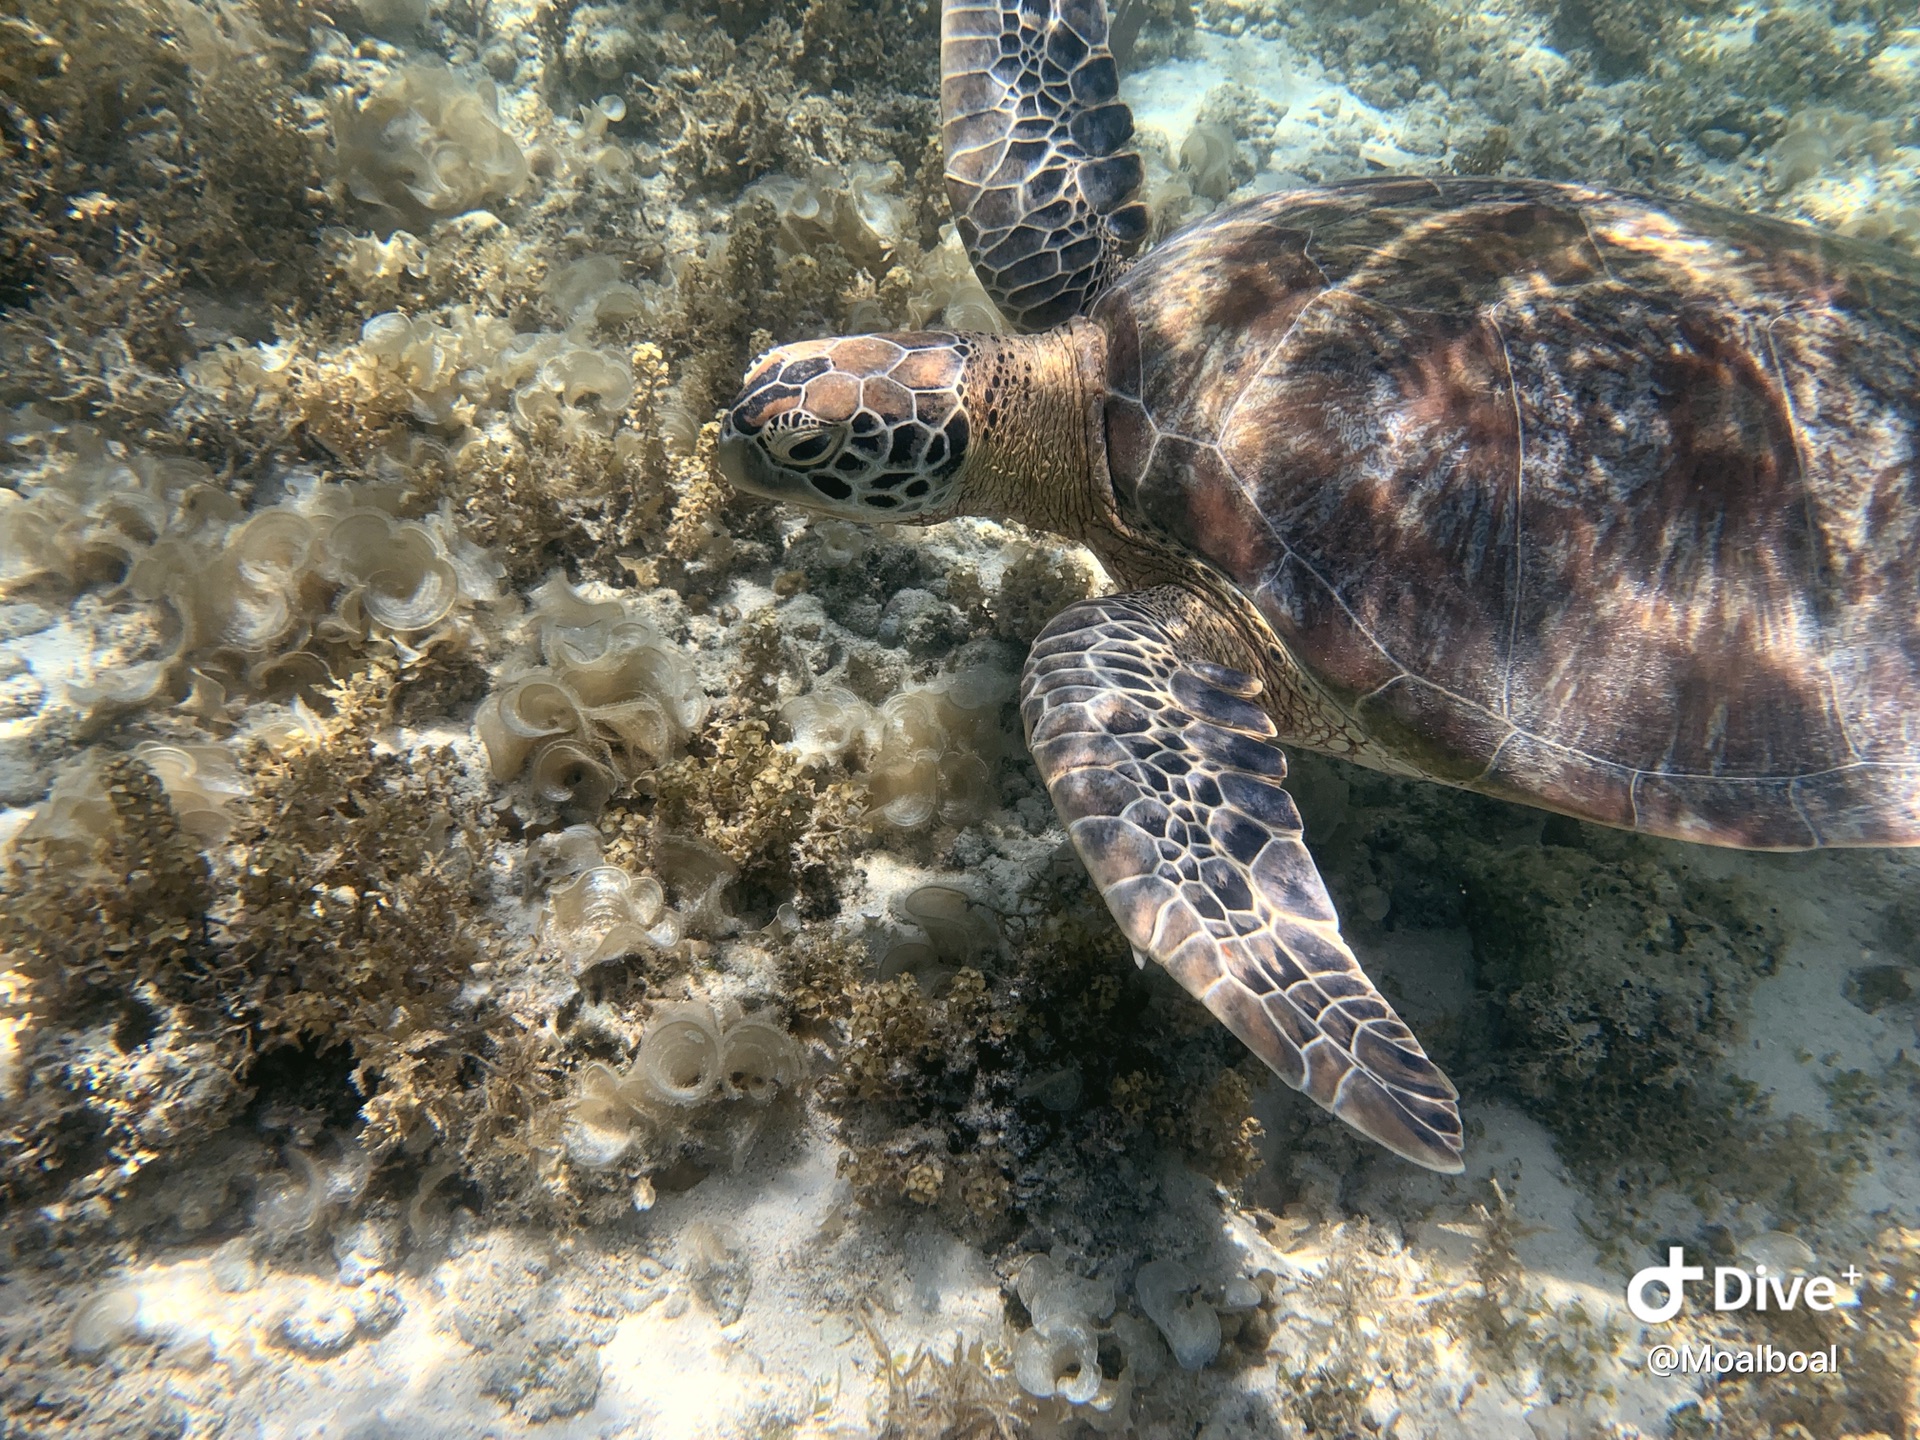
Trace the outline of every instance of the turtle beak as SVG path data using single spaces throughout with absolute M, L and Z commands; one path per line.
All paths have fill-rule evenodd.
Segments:
M 730 419 L 724 426 L 716 448 L 716 463 L 731 486 L 737 490 L 745 489 L 748 442 L 733 430 Z
M 776 483 L 771 483 L 770 469 L 759 447 L 735 429 L 729 416 L 723 427 L 716 449 L 716 463 L 728 482 L 736 491 L 768 499 L 785 498 Z

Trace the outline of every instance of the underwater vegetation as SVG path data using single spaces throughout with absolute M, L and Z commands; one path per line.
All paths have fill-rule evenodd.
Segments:
M 13 0 L 0 20 L 0 804 L 0 1309 L 0 1430 L 177 1435 L 212 1408 L 218 1345 L 171 1318 L 146 1267 L 191 1253 L 209 1291 L 257 1312 L 262 1353 L 326 1377 L 432 1311 L 497 1423 L 564 1422 L 618 1390 L 622 1324 L 749 1326 L 798 1269 L 871 1337 L 885 1434 L 1117 1433 L 1205 1413 L 1236 1385 L 1266 1398 L 1216 1433 L 1385 1433 L 1393 1377 L 1441 1373 L 1435 1303 L 1478 1367 L 1604 1397 L 1622 1342 L 1528 1267 L 1526 1224 L 1484 1192 L 1411 1192 L 1317 1111 L 1272 1103 L 1240 1045 L 1130 950 L 1068 854 L 1010 704 L 1023 650 L 1053 613 L 1107 584 L 1088 554 L 1009 525 L 857 530 L 732 495 L 714 468 L 715 409 L 774 339 L 925 325 L 998 327 L 949 222 L 935 145 L 936 25 L 928 6 L 838 0 L 497 4 L 444 0 Z M 1733 1068 L 1795 935 L 1765 895 L 1665 847 L 1306 759 L 1294 784 L 1359 945 L 1433 931 L 1464 938 L 1463 995 L 1421 1030 L 1475 1103 L 1509 1105 L 1549 1137 L 1621 1263 L 1674 1235 L 1731 1248 L 1786 1230 L 1819 1240 L 1913 1108 L 1912 1068 L 1830 1069 L 1831 1120 L 1784 1113 Z M 1302 114 L 1241 83 L 1210 84 L 1182 135 L 1143 134 L 1156 234 L 1257 183 L 1338 178 L 1386 163 L 1678 188 L 1907 245 L 1920 244 L 1920 32 L 1897 4 L 1760 5 L 1738 46 L 1712 7 L 1543 0 L 1471 16 L 1420 1 L 1140 0 L 1115 19 L 1128 66 L 1199 56 L 1219 37 L 1280 37 L 1356 99 Z M 1891 1434 L 1912 1409 L 1913 1234 L 1880 1222 L 1854 1231 L 1866 1269 L 1844 1386 L 1729 1387 L 1674 1421 L 1676 1435 Z M 978 1255 L 991 1310 L 937 1326 L 887 1298 L 877 1254 L 934 1232 Z M 814 1146 L 835 1215 L 772 1260 L 741 1200 Z M 1914 917 L 1891 902 L 1851 985 L 1862 1015 L 1912 1009 Z M 1450 1270 L 1430 1216 L 1468 1231 Z
M 69 803 L 47 811 L 15 841 L 7 858 L 0 940 L 16 958 L 16 1005 L 45 1019 L 22 1034 L 16 1059 L 22 1098 L 4 1132 L 10 1198 L 43 1203 L 40 1223 L 100 1224 L 148 1166 L 204 1139 L 254 1098 L 248 1079 L 280 1047 L 349 1054 L 364 1125 L 356 1133 L 374 1158 L 410 1143 L 416 1154 L 442 1136 L 469 1134 L 476 1117 L 446 1084 L 477 1032 L 457 990 L 489 939 L 475 906 L 492 822 L 466 798 L 448 753 L 381 754 L 372 743 L 393 694 L 390 675 L 376 670 L 331 695 L 337 712 L 320 735 L 291 734 L 247 746 L 221 796 L 226 843 L 216 865 L 179 820 L 154 751 L 90 765 L 66 790 Z M 179 785 L 178 794 L 206 796 L 206 786 Z

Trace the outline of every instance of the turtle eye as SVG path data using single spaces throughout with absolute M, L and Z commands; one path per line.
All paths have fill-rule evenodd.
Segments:
M 842 428 L 803 423 L 783 428 L 767 438 L 767 444 L 775 459 L 783 463 L 802 468 L 812 467 L 830 460 L 838 450 L 844 437 Z

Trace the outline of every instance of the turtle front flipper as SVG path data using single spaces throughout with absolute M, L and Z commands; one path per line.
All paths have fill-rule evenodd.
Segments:
M 1021 708 L 1030 748 L 1076 849 L 1132 945 L 1161 963 L 1284 1080 L 1357 1129 L 1410 1161 L 1445 1173 L 1462 1171 L 1462 1131 L 1455 1089 L 1363 972 L 1342 938 L 1329 894 L 1304 843 L 1298 810 L 1281 784 L 1287 768 L 1271 718 L 1252 701 L 1260 684 L 1241 672 L 1207 662 L 1177 618 L 1188 601 L 1182 592 L 1150 591 L 1075 603 L 1052 621 L 1035 642 L 1022 679 Z
M 1147 209 L 1134 198 L 1143 179 L 1141 160 L 1128 145 L 1134 131 L 1130 109 L 1118 99 L 1118 74 L 1107 44 L 1108 18 L 1103 0 L 946 0 L 943 7 L 941 107 L 948 191 L 956 224 L 980 280 L 1011 325 L 1026 331 L 1048 329 L 1080 314 L 1116 277 L 1147 234 Z

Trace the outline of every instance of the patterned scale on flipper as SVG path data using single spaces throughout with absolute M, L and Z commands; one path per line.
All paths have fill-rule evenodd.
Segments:
M 1181 591 L 1148 591 L 1075 604 L 1049 624 L 1033 646 L 1020 699 L 1030 747 L 1076 849 L 1137 953 L 1160 962 L 1286 1082 L 1357 1129 L 1409 1160 L 1446 1173 L 1463 1169 L 1458 1093 L 1364 973 L 1345 942 L 1325 884 L 1304 844 L 1299 813 L 1282 785 L 1287 765 L 1253 678 L 1202 659 L 1179 616 L 1193 600 Z

